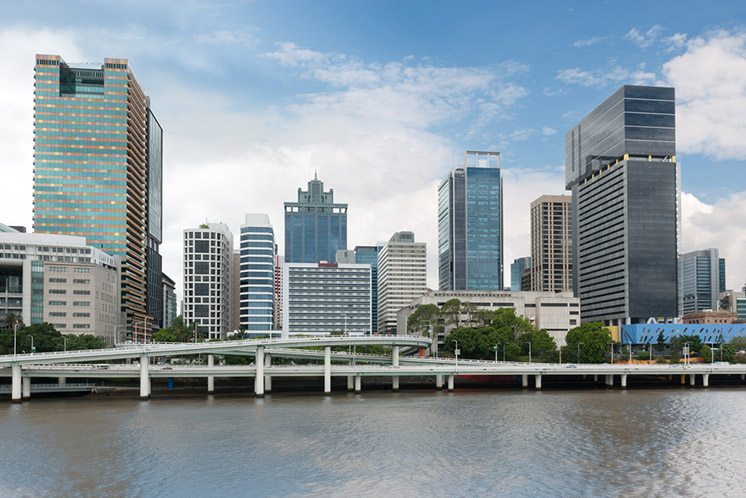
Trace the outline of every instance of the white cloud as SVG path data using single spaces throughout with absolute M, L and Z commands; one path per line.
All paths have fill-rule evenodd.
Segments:
M 201 33 L 194 36 L 195 42 L 211 45 L 229 45 L 254 46 L 258 41 L 252 30 L 219 30 L 217 31 Z
M 578 40 L 573 43 L 573 46 L 579 48 L 592 46 L 606 39 L 606 37 L 596 36 L 586 39 Z
M 542 134 L 545 136 L 553 136 L 557 134 L 557 130 L 554 128 L 548 126 L 544 126 L 542 129 Z
M 690 193 L 682 193 L 682 246 L 681 253 L 713 247 L 719 249 L 720 257 L 726 258 L 726 279 L 728 288 L 740 289 L 746 281 L 746 260 L 743 256 L 744 246 L 746 239 L 746 190 L 720 199 L 710 204 L 702 201 Z
M 645 70 L 644 66 L 640 66 L 636 69 L 630 70 L 617 65 L 613 65 L 602 69 L 592 70 L 585 70 L 577 67 L 560 70 L 557 74 L 557 79 L 568 84 L 577 84 L 586 87 L 604 87 L 610 84 L 637 84 L 642 85 L 655 83 L 656 78 L 656 74 Z
M 662 26 L 656 24 L 654 25 L 646 31 L 642 31 L 636 28 L 630 29 L 625 36 L 626 39 L 631 41 L 638 45 L 641 48 L 645 48 L 656 42 L 663 30 Z
M 666 82 L 676 88 L 677 106 L 677 143 L 680 153 L 702 153 L 718 159 L 742 159 L 746 154 L 746 71 L 746 34 L 719 31 L 706 36 L 694 38 L 688 42 L 686 52 L 672 59 L 663 65 L 663 72 Z
M 671 51 L 682 48 L 686 45 L 687 38 L 687 34 L 683 33 L 678 33 L 678 32 L 673 35 L 664 39 L 664 43 L 669 46 L 669 51 Z

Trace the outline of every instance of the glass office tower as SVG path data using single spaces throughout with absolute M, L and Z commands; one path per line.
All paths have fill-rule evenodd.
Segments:
M 679 258 L 679 268 L 682 292 L 682 314 L 708 310 L 718 310 L 719 294 L 722 288 L 721 277 L 722 279 L 721 269 L 724 265 L 724 260 L 720 258 L 718 248 L 705 249 L 682 254 Z
M 499 167 L 500 152 L 466 151 L 464 167 L 455 168 L 441 184 L 438 191 L 439 284 L 441 290 L 503 290 L 503 210 L 502 179 Z
M 129 331 L 146 329 L 145 323 L 152 323 L 153 317 L 148 314 L 148 270 L 159 273 L 160 261 L 156 256 L 160 230 L 161 190 L 160 167 L 161 134 L 150 109 L 149 100 L 140 87 L 126 59 L 105 59 L 103 64 L 68 64 L 58 55 L 37 55 L 35 69 L 34 168 L 34 232 L 85 236 L 89 244 L 122 259 L 122 312 Z M 153 276 L 154 283 L 161 278 Z
M 275 320 L 274 310 L 275 302 L 275 246 L 274 231 L 267 214 L 245 214 L 245 224 L 241 226 L 240 241 L 240 329 L 248 331 L 272 331 Z
M 347 249 L 347 204 L 334 203 L 334 189 L 325 192 L 323 183 L 316 176 L 308 184 L 308 190 L 304 191 L 299 187 L 297 202 L 285 202 L 285 263 L 316 263 L 320 261 L 335 262 L 336 250 Z
M 672 87 L 623 86 L 589 114 L 575 127 L 566 134 L 566 155 L 565 164 L 566 188 L 572 191 L 571 231 L 573 242 L 573 285 L 576 295 L 580 297 L 583 321 L 603 321 L 609 324 L 645 322 L 649 318 L 666 319 L 678 316 L 677 254 L 678 234 L 678 173 L 675 158 L 675 93 Z

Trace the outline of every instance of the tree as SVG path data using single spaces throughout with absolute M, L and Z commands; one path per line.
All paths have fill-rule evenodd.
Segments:
M 546 361 L 553 360 L 557 349 L 556 341 L 549 335 L 547 331 L 543 329 L 539 330 L 535 329 L 521 336 L 521 341 L 523 344 L 524 352 L 528 353 L 528 343 L 531 343 L 531 351 L 533 358 L 540 359 Z
M 185 325 L 182 315 L 177 316 L 169 327 L 163 328 L 155 333 L 152 338 L 154 342 L 191 342 L 195 340 L 195 336 L 196 322 L 189 325 Z M 197 332 L 197 338 L 201 341 L 204 337 L 204 333 Z
M 609 355 L 611 339 L 611 335 L 608 329 L 601 322 L 588 322 L 574 328 L 569 331 L 566 338 L 565 354 L 567 358 L 576 358 L 579 363 L 601 363 L 609 361 Z
M 440 314 L 444 321 L 446 326 L 459 327 L 461 312 L 461 301 L 455 298 L 447 301 L 440 307 Z
M 663 352 L 666 344 L 666 341 L 662 330 L 660 330 L 657 338 L 657 342 L 658 350 L 662 352 Z
M 703 362 L 708 363 L 712 362 L 711 361 L 713 356 L 711 347 L 706 344 L 701 347 L 700 352 L 700 356 Z
M 14 324 L 18 323 L 18 327 L 20 328 L 24 326 L 24 324 L 21 316 L 17 314 L 13 313 L 8 313 L 3 321 L 3 329 L 12 331 L 14 327 Z
M 421 335 L 426 337 L 430 337 L 430 331 L 437 322 L 440 315 L 440 308 L 434 304 L 418 305 L 414 312 L 409 318 L 407 324 L 408 333 L 414 335 Z

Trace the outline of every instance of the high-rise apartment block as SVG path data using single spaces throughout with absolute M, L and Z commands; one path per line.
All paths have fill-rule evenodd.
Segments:
M 334 190 L 324 191 L 324 183 L 315 176 L 308 184 L 308 190 L 304 191 L 299 188 L 297 202 L 288 202 L 284 203 L 285 213 L 285 262 L 290 263 L 317 263 L 321 261 L 334 262 L 337 250 L 347 249 L 347 204 L 334 203 Z
M 274 285 L 275 295 L 274 324 L 274 330 L 282 330 L 283 326 L 283 312 L 282 308 L 283 294 L 283 273 L 284 257 L 276 253 L 275 260 L 275 274 Z
M 196 228 L 184 230 L 184 254 L 183 307 L 182 311 L 184 322 L 188 325 L 195 323 L 198 331 L 209 339 L 223 339 L 230 328 L 232 292 L 233 236 L 227 225 L 220 223 L 205 223 Z
M 528 269 L 529 273 L 532 265 L 532 258 L 530 257 L 523 257 L 515 259 L 511 265 L 511 291 L 515 292 L 523 290 L 530 290 L 530 272 L 528 282 L 524 283 L 523 280 L 524 274 Z M 524 288 L 524 287 L 528 284 L 528 288 Z
M 572 270 L 570 225 L 571 197 L 560 195 L 543 195 L 531 203 L 531 290 L 547 292 L 564 292 L 572 290 Z
M 36 233 L 61 234 L 85 237 L 88 244 L 122 259 L 121 292 L 122 318 L 131 334 L 161 320 L 158 311 L 162 307 L 159 245 L 161 241 L 162 183 L 162 131 L 150 108 L 150 102 L 138 83 L 126 59 L 105 59 L 103 64 L 68 64 L 58 55 L 37 55 L 35 69 L 34 158 L 34 229 Z
M 175 290 L 176 286 L 175 281 L 165 274 L 162 275 L 163 293 L 163 317 L 162 319 L 163 327 L 169 327 L 177 316 L 177 299 Z
M 119 259 L 87 245 L 84 237 L 14 232 L 0 232 L 0 322 L 10 314 L 20 316 L 25 324 L 49 323 L 62 334 L 92 334 L 105 340 L 109 346 L 124 338 L 116 336 L 120 312 L 120 299 L 119 284 L 120 264 Z
M 241 329 L 251 332 L 258 331 L 272 331 L 275 323 L 274 311 L 275 299 L 275 262 L 276 248 L 273 228 L 267 214 L 246 214 L 244 224 L 241 228 L 240 241 L 241 260 L 240 287 L 240 319 Z
M 335 333 L 354 335 L 369 335 L 371 330 L 370 266 L 363 264 L 341 264 L 326 262 L 318 263 L 285 263 L 283 267 L 283 330 L 283 336 L 302 335 L 327 335 Z
M 710 249 L 695 251 L 683 254 L 679 258 L 679 273 L 681 280 L 682 314 L 709 310 L 717 311 L 721 285 L 721 262 L 724 267 L 724 260 L 720 258 L 718 249 L 710 248 Z
M 441 290 L 503 290 L 503 197 L 501 172 L 499 168 L 499 152 L 466 151 L 464 166 L 454 169 L 440 185 L 438 191 L 438 232 L 439 286 Z
M 673 88 L 638 86 L 623 86 L 567 133 L 565 166 L 566 188 L 572 191 L 571 233 L 572 237 L 574 291 L 581 300 L 583 321 L 602 321 L 612 324 L 644 322 L 651 318 L 668 319 L 678 315 L 677 265 L 679 177 L 675 160 L 675 97 Z
M 395 233 L 381 250 L 378 256 L 378 333 L 397 333 L 397 315 L 398 311 L 426 291 L 426 244 L 422 242 L 415 242 L 415 236 L 413 232 L 404 231 Z M 398 333 L 407 334 L 405 330 Z

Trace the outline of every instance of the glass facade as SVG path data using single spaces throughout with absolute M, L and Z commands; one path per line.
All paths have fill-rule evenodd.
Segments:
M 334 203 L 333 189 L 324 192 L 324 183 L 315 178 L 308 183 L 308 191 L 298 190 L 298 202 L 285 202 L 285 262 L 314 263 L 321 261 L 335 262 L 336 251 L 347 249 L 347 204 Z
M 259 214 L 246 215 L 246 224 L 241 227 L 240 240 L 240 329 L 248 331 L 272 331 L 275 319 L 274 311 L 275 301 L 275 247 L 274 231 L 267 215 Z
M 149 204 L 148 163 L 150 148 L 155 155 L 156 147 L 148 148 L 149 101 L 138 84 L 125 59 L 105 59 L 102 65 L 68 65 L 57 55 L 37 55 L 35 69 L 34 166 L 34 231 L 38 233 L 54 233 L 86 237 L 88 244 L 113 255 L 122 257 L 122 307 L 130 324 L 144 322 L 147 315 L 147 213 L 150 207 L 160 210 L 160 198 Z
M 571 218 L 573 287 L 581 302 L 583 320 L 612 323 L 645 321 L 649 318 L 670 318 L 678 316 L 678 278 L 677 274 L 678 192 L 677 169 L 675 161 L 675 97 L 673 88 L 633 86 L 623 86 L 566 134 L 565 176 L 567 188 L 572 190 Z
M 41 261 L 31 261 L 31 324 L 38 324 L 43 323 L 44 319 L 44 263 Z
M 511 265 L 511 291 L 515 292 L 523 290 L 531 290 L 522 288 L 522 276 L 525 270 L 530 269 L 532 262 L 532 257 L 524 257 L 515 259 Z
M 438 202 L 439 283 L 441 290 L 503 290 L 503 239 L 502 180 L 499 166 L 499 152 L 466 151 L 465 167 L 455 169 L 439 187 Z
M 701 311 L 718 309 L 718 301 L 721 285 L 721 259 L 719 258 L 717 249 L 708 249 L 682 254 L 679 258 L 679 269 L 681 281 L 682 297 L 682 310 L 683 314 Z

